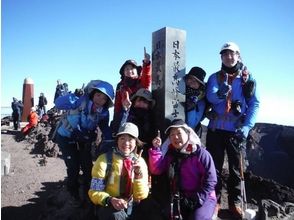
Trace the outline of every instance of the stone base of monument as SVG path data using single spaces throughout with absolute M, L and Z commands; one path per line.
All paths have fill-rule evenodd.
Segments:
M 10 167 L 10 154 L 6 152 L 1 152 L 1 176 L 6 175 L 10 174 L 9 173 Z

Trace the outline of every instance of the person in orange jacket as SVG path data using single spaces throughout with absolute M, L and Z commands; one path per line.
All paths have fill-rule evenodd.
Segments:
M 24 136 L 28 135 L 32 129 L 36 127 L 38 123 L 38 116 L 36 112 L 36 108 L 35 107 L 31 107 L 31 110 L 29 115 L 28 118 L 29 123 L 23 128 L 22 129 L 21 131 Z

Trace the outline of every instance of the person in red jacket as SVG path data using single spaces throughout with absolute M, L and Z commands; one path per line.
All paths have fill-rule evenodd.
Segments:
M 114 107 L 114 115 L 112 125 L 112 130 L 114 137 L 118 130 L 118 127 L 114 125 L 119 125 L 120 116 L 123 109 L 129 109 L 131 105 L 130 97 L 137 92 L 140 88 L 144 88 L 150 90 L 151 84 L 151 68 L 150 55 L 146 51 L 144 46 L 144 53 L 143 66 L 139 66 L 135 60 L 126 60 L 120 69 L 121 81 L 117 84 L 116 91 Z
M 28 118 L 29 123 L 23 128 L 22 129 L 21 131 L 24 136 L 28 135 L 32 129 L 36 127 L 38 123 L 38 116 L 36 112 L 36 108 L 34 107 L 32 107 L 29 115 Z

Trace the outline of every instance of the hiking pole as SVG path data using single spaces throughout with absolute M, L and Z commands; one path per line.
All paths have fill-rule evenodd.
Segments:
M 243 167 L 243 157 L 242 150 L 240 150 L 240 168 L 241 184 L 241 203 L 242 213 L 242 217 L 245 217 L 243 216 L 245 212 L 247 209 L 247 201 L 246 194 L 245 183 Z
M 242 219 L 244 218 L 244 214 L 246 209 L 247 209 L 246 189 L 245 188 L 244 169 L 243 171 L 243 151 L 242 153 L 243 146 L 243 142 L 239 140 L 236 138 L 232 137 L 231 139 L 230 137 L 230 141 L 234 148 L 238 151 L 239 151 L 240 159 L 239 157 L 240 173 L 241 185 L 240 183 L 241 191 L 241 206 L 242 214 L 241 212 Z
M 255 219 L 256 213 L 257 212 L 253 209 L 248 209 L 247 206 L 247 202 L 245 185 L 244 170 L 244 160 L 243 149 L 245 149 L 244 144 L 244 142 L 241 142 L 235 138 L 231 138 L 230 140 L 232 145 L 236 148 L 235 149 L 239 150 L 240 156 L 240 173 L 241 185 L 240 183 L 241 191 L 241 199 L 242 219 L 251 220 Z

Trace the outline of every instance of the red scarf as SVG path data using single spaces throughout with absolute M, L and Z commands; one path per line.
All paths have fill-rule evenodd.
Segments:
M 230 91 L 229 92 L 226 98 L 226 108 L 225 112 L 226 114 L 230 112 L 231 108 L 231 104 L 232 102 L 231 98 L 232 94 L 232 90 Z M 236 77 L 238 75 L 238 71 L 233 74 L 228 74 L 228 84 L 232 86 L 233 81 Z M 222 73 L 221 75 L 221 79 L 220 79 L 222 83 L 224 81 L 225 75 L 226 74 L 223 70 L 221 73 Z
M 125 158 L 123 161 L 122 177 L 124 181 L 122 182 L 126 184 L 125 185 L 125 189 L 123 194 L 124 194 L 123 196 L 127 198 L 132 194 L 131 189 L 132 191 L 132 174 L 133 166 L 132 159 L 129 157 Z M 123 188 L 124 186 L 120 186 Z

